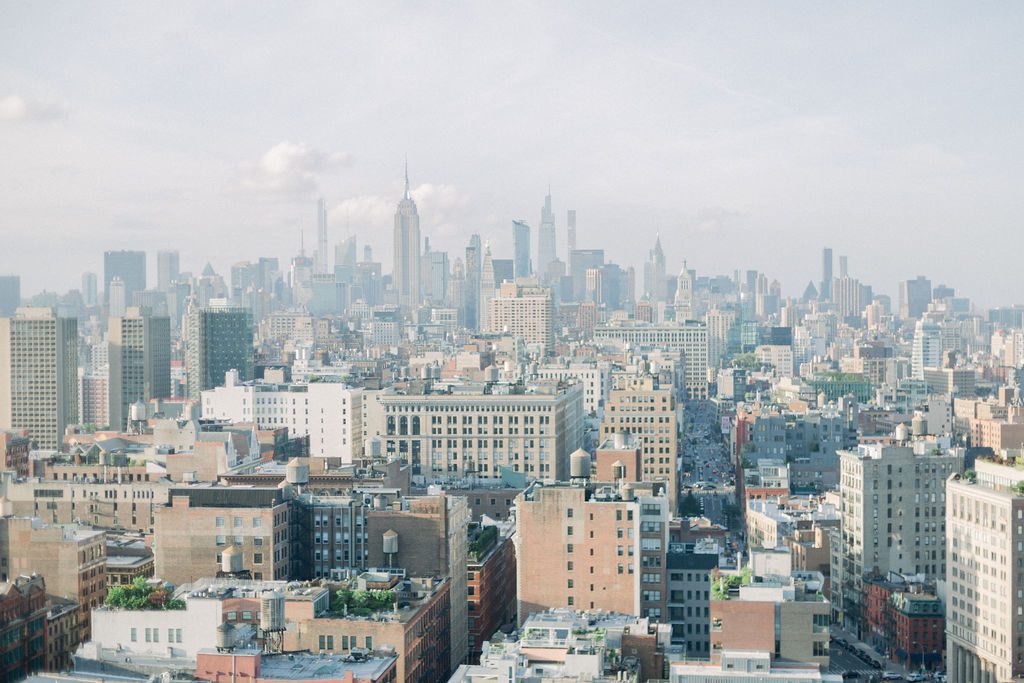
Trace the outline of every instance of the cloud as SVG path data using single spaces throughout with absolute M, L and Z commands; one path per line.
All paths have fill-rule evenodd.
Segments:
M 351 155 L 340 152 L 323 152 L 305 144 L 283 141 L 272 147 L 256 162 L 243 162 L 238 168 L 236 187 L 240 190 L 280 197 L 296 197 L 309 196 L 317 191 L 319 176 L 332 173 L 351 163 Z
M 64 119 L 68 116 L 69 110 L 68 106 L 61 102 L 27 98 L 20 95 L 9 95 L 0 99 L 0 121 L 5 121 L 23 123 L 44 122 Z

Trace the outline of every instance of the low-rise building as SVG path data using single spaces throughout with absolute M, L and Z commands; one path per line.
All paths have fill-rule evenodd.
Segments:
M 675 661 L 670 664 L 669 683 L 749 683 L 755 681 L 759 683 L 842 683 L 843 677 L 839 674 L 824 673 L 817 665 L 775 660 L 769 651 L 742 650 L 738 649 L 725 651 L 717 661 Z
M 253 683 L 393 683 L 397 680 L 397 657 L 385 654 L 354 655 L 343 655 L 267 653 L 252 649 L 221 651 L 210 648 L 199 652 L 195 673 L 196 678 L 213 683 L 235 683 L 240 679 Z

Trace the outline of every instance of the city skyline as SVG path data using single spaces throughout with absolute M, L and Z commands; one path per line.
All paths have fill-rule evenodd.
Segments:
M 1005 305 L 1024 298 L 1012 273 L 1019 218 L 1020 144 L 1011 134 L 1017 95 L 996 86 L 1021 64 L 1015 38 L 1022 19 L 1019 8 L 960 13 L 947 8 L 924 12 L 739 8 L 709 16 L 696 9 L 659 5 L 664 20 L 603 5 L 429 12 L 418 8 L 269 8 L 235 22 L 223 21 L 226 9 L 193 5 L 172 17 L 155 8 L 63 8 L 69 22 L 57 22 L 54 7 L 19 6 L 0 44 L 0 139 L 13 163 L 3 165 L 0 231 L 16 240 L 0 259 L 0 271 L 21 274 L 24 294 L 77 287 L 83 271 L 98 272 L 103 250 L 180 248 L 187 270 L 199 271 L 208 259 L 221 274 L 236 260 L 296 254 L 303 229 L 309 254 L 318 240 L 311 207 L 323 195 L 329 208 L 330 247 L 346 238 L 346 224 L 383 264 L 392 261 L 390 240 L 382 239 L 402 190 L 401 160 L 408 153 L 423 233 L 435 249 L 457 253 L 476 232 L 503 256 L 511 251 L 510 221 L 523 215 L 536 230 L 536 207 L 551 183 L 561 254 L 568 208 L 579 211 L 578 247 L 604 247 L 614 262 L 639 267 L 659 231 L 671 271 L 684 259 L 701 274 L 755 268 L 781 280 L 785 296 L 799 296 L 808 281 L 819 282 L 820 245 L 850 256 L 852 275 L 895 297 L 897 282 L 920 273 L 955 287 L 982 305 Z M 406 39 L 389 57 L 370 49 L 383 38 L 379 25 Z M 370 27 L 351 41 L 320 39 L 342 23 Z M 457 36 L 448 46 L 425 40 L 428 27 Z M 410 116 L 392 91 L 411 93 L 420 103 Z M 273 47 L 258 56 L 241 47 L 253 38 Z M 324 79 L 326 64 L 344 64 L 345 75 Z M 870 46 L 848 27 L 872 25 Z M 301 50 L 291 50 L 294 36 L 309 34 Z M 292 105 L 315 91 L 314 106 Z M 718 34 L 744 41 L 737 51 Z M 969 237 L 972 249 L 951 248 Z

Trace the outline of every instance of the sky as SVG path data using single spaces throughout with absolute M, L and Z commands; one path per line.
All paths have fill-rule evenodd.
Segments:
M 1024 3 L 620 2 L 259 2 L 0 2 L 0 273 L 20 274 L 23 294 L 78 287 L 83 271 L 102 272 L 102 251 L 123 248 L 150 251 L 150 285 L 155 284 L 155 251 L 178 248 L 183 269 L 198 273 L 208 261 L 226 277 L 232 263 L 267 256 L 290 257 L 315 245 L 316 198 L 328 201 L 332 244 L 354 233 L 390 271 L 394 207 L 402 193 L 405 158 L 425 237 L 455 260 L 474 232 L 490 243 L 495 257 L 511 257 L 511 221 L 522 218 L 536 228 L 549 184 L 557 217 L 559 254 L 565 259 L 566 209 L 578 213 L 578 247 L 604 247 L 607 259 L 638 271 L 659 232 L 671 272 L 685 262 L 701 276 L 755 268 L 782 282 L 784 295 L 799 296 L 809 280 L 819 281 L 822 246 L 848 256 L 850 274 L 896 298 L 898 281 L 923 274 L 986 306 L 1024 302 L 1019 266 L 1024 245 Z

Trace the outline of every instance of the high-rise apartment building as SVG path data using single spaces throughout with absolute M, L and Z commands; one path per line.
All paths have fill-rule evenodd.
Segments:
M 676 463 L 678 452 L 678 424 L 675 399 L 672 386 L 662 386 L 655 376 L 622 373 L 612 374 L 612 387 L 606 405 L 600 433 L 603 444 L 614 443 L 616 435 L 627 434 L 637 436 L 641 451 L 642 481 L 664 481 L 674 514 L 678 493 L 678 480 Z
M 665 579 L 670 503 L 662 493 L 651 495 L 660 485 L 623 483 L 619 485 L 584 482 L 578 478 L 574 483 L 530 487 L 516 498 L 516 555 L 518 612 L 520 624 L 531 614 L 554 608 L 595 609 L 661 619 L 665 603 Z
M 154 398 L 171 398 L 171 347 L 170 319 L 166 316 L 152 316 L 147 309 L 130 307 L 124 316 L 108 318 L 108 354 L 109 380 L 107 386 L 109 401 L 108 419 L 110 428 L 118 430 L 126 429 L 130 406 L 137 401 L 147 402 Z
M 911 354 L 911 377 L 914 379 L 925 380 L 925 368 L 938 368 L 941 364 L 943 347 L 942 330 L 936 323 L 922 320 L 916 322 Z
M 246 309 L 221 306 L 194 309 L 190 315 L 187 346 L 188 395 L 193 401 L 200 401 L 202 391 L 218 386 L 224 381 L 225 374 L 231 370 L 237 370 L 240 381 L 250 381 L 253 377 L 253 329 L 252 312 Z
M 552 262 L 557 259 L 555 217 L 552 208 L 552 200 L 549 188 L 541 213 L 541 218 L 538 233 L 538 247 L 537 272 L 542 276 L 546 275 Z
M 517 278 L 526 277 L 532 274 L 531 262 L 530 231 L 529 225 L 524 221 L 518 220 L 514 220 L 512 225 L 513 249 L 514 275 Z
M 57 449 L 62 444 L 65 428 L 78 421 L 78 339 L 76 318 L 60 318 L 53 308 L 20 308 L 14 317 L 0 318 L 0 429 L 29 430 L 31 437 L 44 449 Z
M 708 364 L 710 368 L 717 369 L 721 367 L 722 360 L 727 357 L 729 353 L 738 349 L 737 311 L 732 308 L 714 308 L 705 313 L 705 321 L 708 332 Z
M 406 168 L 404 196 L 398 203 L 394 220 L 393 253 L 393 284 L 400 306 L 411 307 L 417 306 L 421 303 L 420 288 L 421 241 L 418 211 L 415 203 L 411 196 L 407 168 Z
M 125 293 L 125 303 L 131 303 L 134 293 L 146 290 L 146 253 L 141 251 L 118 250 L 120 251 L 107 251 L 104 255 L 104 283 L 105 301 L 109 304 L 109 287 L 111 282 L 115 277 L 119 278 L 124 285 Z
M 172 285 L 177 282 L 179 275 L 179 252 L 176 250 L 159 250 L 157 256 L 157 289 L 161 291 L 166 291 L 170 290 Z
M 947 481 L 945 510 L 948 584 L 946 603 L 946 649 L 948 678 L 951 683 L 994 683 L 1019 679 L 1024 673 L 1024 585 L 1024 571 L 1021 567 L 1021 550 L 1024 534 L 1024 470 L 1011 464 L 977 460 L 972 478 L 954 475 Z
M 20 305 L 21 296 L 20 285 L 20 277 L 16 275 L 4 275 L 0 277 L 0 316 L 12 316 Z
M 547 287 L 521 285 L 506 282 L 502 284 L 490 302 L 490 311 L 487 330 L 493 332 L 506 332 L 517 337 L 522 337 L 527 344 L 537 349 L 544 357 L 554 352 L 554 310 L 551 290 Z
M 861 629 L 864 621 L 863 582 L 864 575 L 921 574 L 929 581 L 944 580 L 946 572 L 945 483 L 949 476 L 962 470 L 964 453 L 960 450 L 942 450 L 923 440 L 906 445 L 861 444 L 856 451 L 840 451 L 841 536 L 839 554 L 842 562 L 832 568 L 833 603 L 846 627 L 854 631 Z

